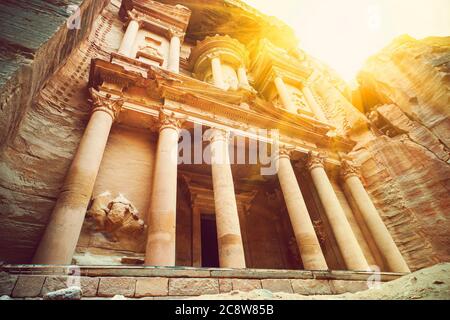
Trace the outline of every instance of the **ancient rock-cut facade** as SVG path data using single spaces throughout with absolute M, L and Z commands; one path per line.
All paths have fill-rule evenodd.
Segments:
M 23 54 L 11 55 L 10 45 L 1 48 L 12 57 L 9 63 L 18 69 L 2 88 L 2 141 L 0 179 L 2 211 L 0 217 L 0 259 L 8 263 L 165 266 L 366 271 L 377 265 L 382 271 L 406 272 L 449 259 L 448 134 L 448 39 L 397 42 L 369 61 L 360 76 L 361 91 L 353 93 L 331 70 L 298 48 L 298 42 L 291 29 L 238 1 L 170 1 L 130 0 L 97 2 L 85 0 L 81 5 L 82 29 L 76 37 L 73 30 L 63 28 L 32 54 L 35 60 L 23 66 Z M 50 66 L 39 61 L 53 54 L 58 53 Z M 67 39 L 63 48 L 57 46 L 59 38 Z M 403 58 L 416 55 L 421 58 L 411 62 Z M 22 79 L 35 79 L 31 86 Z

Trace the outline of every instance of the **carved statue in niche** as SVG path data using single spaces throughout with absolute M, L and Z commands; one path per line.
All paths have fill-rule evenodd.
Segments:
M 286 83 L 286 87 L 290 93 L 291 99 L 295 106 L 299 109 L 304 110 L 308 112 L 312 112 L 307 103 L 303 94 L 300 89 L 297 88 Z M 284 106 L 281 99 L 279 95 L 277 95 L 273 102 L 274 105 L 280 108 L 284 108 Z
M 236 72 L 231 66 L 224 64 L 222 64 L 222 70 L 223 78 L 226 88 L 224 89 L 228 90 L 230 89 L 236 91 L 237 91 L 239 87 L 239 82 L 238 77 Z M 211 70 L 209 70 L 205 75 L 203 81 L 211 84 L 215 84 L 214 83 L 213 75 Z
M 305 110 L 311 112 L 310 108 L 308 106 L 301 90 L 295 87 L 290 85 L 286 85 L 290 93 L 292 101 L 293 101 L 294 105 L 298 107 L 300 109 Z
M 235 91 L 238 90 L 239 85 L 239 81 L 236 72 L 231 66 L 224 64 L 222 66 L 222 70 L 225 84 L 229 87 L 228 88 Z
M 132 203 L 121 194 L 114 198 L 108 191 L 93 198 L 91 205 L 87 213 L 87 218 L 93 222 L 91 226 L 94 231 L 103 233 L 107 239 L 112 242 L 133 241 L 145 235 L 146 226 L 143 220 L 140 219 L 137 209 L 132 205 Z

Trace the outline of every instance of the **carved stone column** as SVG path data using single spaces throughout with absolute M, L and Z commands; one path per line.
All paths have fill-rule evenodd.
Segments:
M 235 194 L 232 174 L 230 165 L 228 144 L 229 140 L 228 134 L 224 131 L 216 129 L 212 129 L 210 139 L 212 175 L 217 229 L 219 252 L 219 259 L 220 267 L 225 268 L 246 268 L 244 251 L 238 214 Z
M 344 182 L 347 186 L 372 236 L 390 271 L 397 272 L 411 272 L 394 241 L 378 212 L 365 189 L 360 179 L 359 170 L 354 164 L 347 160 L 343 160 L 342 165 L 341 172 Z
M 322 251 L 310 217 L 295 174 L 290 161 L 290 154 L 291 150 L 283 146 L 280 150 L 278 160 L 278 177 L 286 204 L 293 229 L 303 264 L 305 269 L 312 270 L 327 270 L 328 267 Z
M 325 171 L 323 159 L 321 156 L 314 155 L 310 152 L 308 156 L 307 166 L 320 199 L 334 234 L 341 253 L 344 259 L 346 265 L 349 270 L 365 271 L 369 270 L 369 266 L 362 250 L 356 238 L 344 212 Z
M 127 28 L 118 51 L 119 54 L 132 58 L 131 53 L 132 53 L 133 45 L 136 39 L 141 23 L 137 15 L 132 13 L 129 13 L 130 20 L 129 20 Z
M 214 85 L 221 89 L 225 89 L 225 84 L 223 74 L 222 66 L 220 58 L 218 55 L 213 55 L 210 57 L 211 61 L 211 65 L 213 77 Z
M 285 109 L 292 113 L 297 114 L 297 108 L 294 104 L 290 93 L 286 86 L 286 85 L 281 77 L 277 76 L 274 81 L 277 91 Z
M 179 130 L 182 122 L 172 114 L 169 114 L 164 111 L 160 111 L 159 122 L 159 135 L 153 179 L 153 184 L 150 208 L 148 218 L 148 233 L 145 257 L 145 265 L 150 266 L 175 266 L 176 258 L 176 213 L 177 191 L 177 175 Z
M 321 106 L 319 105 L 309 87 L 305 86 L 304 88 L 303 86 L 302 92 L 306 100 L 306 101 L 317 118 L 317 119 L 321 121 L 321 122 L 328 123 L 328 120 L 325 115 L 323 111 Z
M 239 82 L 239 85 L 244 88 L 249 88 L 250 86 L 247 75 L 247 71 L 245 66 L 240 66 L 237 71 L 238 78 Z
M 75 250 L 84 220 L 87 208 L 89 204 L 111 127 L 123 104 L 123 99 L 112 97 L 91 89 L 93 108 L 92 114 L 66 177 L 57 201 L 43 236 L 38 247 L 33 260 L 33 264 L 70 264 Z
M 178 73 L 179 73 L 180 60 L 181 42 L 183 35 L 182 33 L 176 30 L 170 28 L 169 33 L 170 41 L 169 58 L 168 69 L 173 72 Z

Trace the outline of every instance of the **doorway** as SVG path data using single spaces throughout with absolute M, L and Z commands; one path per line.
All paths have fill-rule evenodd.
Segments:
M 209 214 L 201 214 L 201 243 L 202 267 L 209 268 L 218 268 L 219 266 L 218 244 L 217 239 L 217 231 L 215 215 Z

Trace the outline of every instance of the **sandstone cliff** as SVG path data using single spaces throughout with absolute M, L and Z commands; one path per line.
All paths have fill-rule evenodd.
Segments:
M 371 127 L 374 137 L 368 141 L 359 143 L 351 153 L 362 166 L 365 183 L 379 211 L 411 268 L 416 269 L 432 265 L 437 261 L 450 261 L 450 168 L 449 164 L 450 120 L 450 38 L 429 38 L 420 41 L 404 36 L 397 39 L 378 54 L 369 59 L 358 77 L 364 105 L 371 123 Z
M 86 0 L 68 1 L 35 1 L 1 1 L 0 8 L 0 95 L 0 260 L 14 263 L 29 262 L 57 197 L 61 183 L 75 151 L 89 115 L 86 87 L 89 72 L 90 58 L 103 53 L 101 48 L 107 48 L 104 36 L 112 28 L 103 18 L 97 19 L 99 13 L 108 1 Z M 66 25 L 70 12 L 66 10 L 69 4 L 80 6 L 80 28 L 68 29 Z M 95 20 L 95 31 L 87 42 L 86 38 L 90 33 Z

